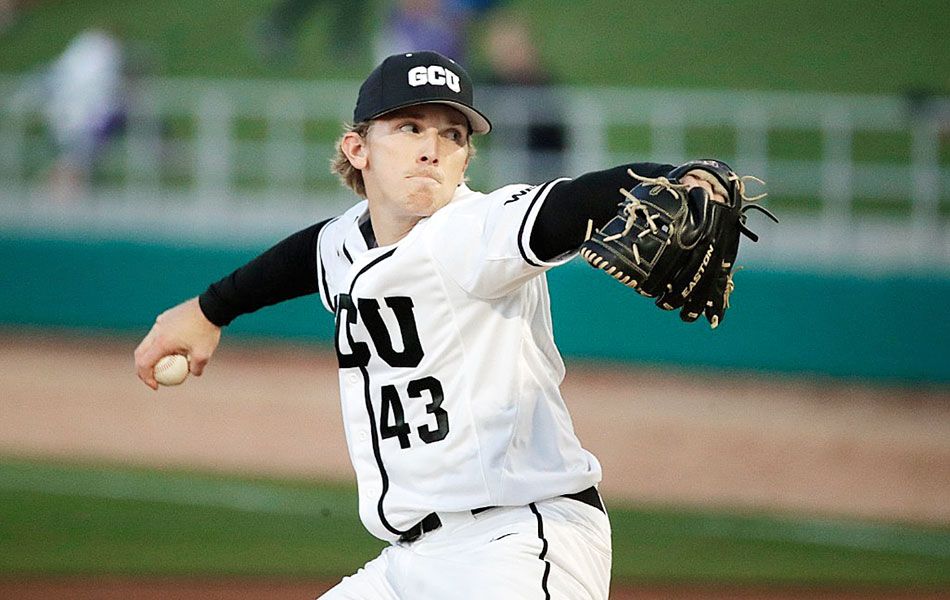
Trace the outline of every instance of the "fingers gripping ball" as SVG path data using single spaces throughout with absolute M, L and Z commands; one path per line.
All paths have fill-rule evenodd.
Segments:
M 189 363 L 187 358 L 180 354 L 175 354 L 162 357 L 156 364 L 154 368 L 154 375 L 155 379 L 160 385 L 167 386 L 179 385 L 185 380 L 189 373 Z
M 729 304 L 729 296 L 734 288 L 732 277 L 741 233 L 756 242 L 758 237 L 746 227 L 746 211 L 752 207 L 760 210 L 777 222 L 773 214 L 753 202 L 765 196 L 748 197 L 744 186 L 751 177 L 739 177 L 727 164 L 714 160 L 698 160 L 679 166 L 665 177 L 647 178 L 627 170 L 638 183 L 632 190 L 619 189 L 622 197 L 618 214 L 601 228 L 593 232 L 581 247 L 580 254 L 587 262 L 647 297 L 655 298 L 657 306 L 665 310 L 680 310 L 681 319 L 690 323 L 704 314 L 714 329 L 719 325 Z M 694 184 L 698 180 L 707 184 L 713 194 Z

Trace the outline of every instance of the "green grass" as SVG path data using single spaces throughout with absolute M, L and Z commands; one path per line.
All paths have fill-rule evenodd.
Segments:
M 587 84 L 629 84 L 648 87 L 672 87 L 813 90 L 864 93 L 901 93 L 913 89 L 949 92 L 947 79 L 933 76 L 950 68 L 950 47 L 945 42 L 950 6 L 942 0 L 916 0 L 900 7 L 854 0 L 783 2 L 771 0 L 739 0 L 711 3 L 700 0 L 653 2 L 642 0 L 600 0 L 592 2 L 553 1 L 534 3 L 530 12 L 539 32 L 544 55 L 565 79 Z M 526 8 L 533 4 L 525 0 L 515 3 Z
M 853 134 L 852 143 L 852 156 L 856 161 L 865 162 L 875 162 L 901 164 L 906 164 L 912 161 L 912 135 L 907 132 L 859 131 Z
M 769 195 L 765 203 L 767 207 L 781 218 L 782 215 L 790 214 L 805 215 L 818 215 L 823 209 L 823 204 L 817 197 L 791 197 L 785 196 Z
M 197 575 L 202 574 L 332 576 L 355 570 L 377 553 L 383 544 L 366 533 L 359 525 L 355 492 L 347 487 L 247 479 L 234 479 L 179 472 L 157 472 L 107 467 L 72 467 L 9 461 L 0 467 L 0 573 Z
M 182 472 L 159 472 L 107 466 L 72 466 L 8 459 L 0 464 L 0 574 L 232 575 L 264 576 L 335 577 L 354 571 L 378 553 L 383 544 L 368 535 L 358 522 L 355 491 L 350 487 L 311 482 L 238 478 Z M 611 506 L 611 517 L 614 534 L 614 579 L 618 581 L 785 584 L 886 587 L 945 587 L 950 585 L 950 530 L 901 525 L 652 508 Z
M 634 126 L 614 125 L 607 130 L 607 141 L 608 149 L 612 151 L 621 151 L 629 153 L 631 156 L 644 155 L 648 154 L 651 150 L 651 129 L 645 125 Z
M 696 127 L 687 128 L 684 148 L 686 155 L 700 157 L 731 156 L 735 155 L 737 151 L 736 129 L 729 127 Z
M 863 93 L 902 93 L 919 90 L 948 94 L 950 81 L 935 75 L 950 72 L 950 44 L 946 44 L 945 30 L 950 20 L 950 7 L 944 0 L 916 0 L 905 6 L 874 5 L 858 0 L 805 0 L 794 3 L 754 0 L 709 3 L 698 0 L 647 2 L 643 0 L 546 1 L 510 0 L 507 6 L 527 16 L 545 60 L 560 81 L 583 84 L 664 87 L 805 90 Z M 304 22 L 297 36 L 297 59 L 277 67 L 260 61 L 252 34 L 254 24 L 272 3 L 268 0 L 181 2 L 174 0 L 127 2 L 120 0 L 61 0 L 34 4 L 9 31 L 0 36 L 0 72 L 23 72 L 53 59 L 79 30 L 98 24 L 114 24 L 136 47 L 155 73 L 184 76 L 329 78 L 362 76 L 373 62 L 370 36 L 386 9 L 383 0 L 371 0 L 363 50 L 342 60 L 330 53 L 327 39 L 333 16 L 321 6 Z M 474 27 L 471 71 L 484 68 L 484 53 L 477 48 L 484 35 L 484 24 Z
M 823 138 L 820 130 L 776 128 L 770 130 L 768 136 L 768 151 L 770 156 L 776 158 L 806 160 L 819 160 L 823 152 Z
M 640 508 L 612 512 L 614 539 L 615 573 L 624 579 L 753 584 L 759 583 L 848 587 L 881 586 L 887 587 L 946 586 L 950 581 L 950 532 L 852 521 L 807 519 L 775 516 Z

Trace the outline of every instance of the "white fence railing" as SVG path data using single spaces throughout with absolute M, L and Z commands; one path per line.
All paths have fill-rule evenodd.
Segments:
M 739 171 L 765 179 L 782 225 L 760 224 L 763 242 L 748 247 L 752 258 L 784 263 L 806 261 L 834 266 L 950 266 L 950 98 L 915 103 L 900 97 L 788 93 L 559 87 L 551 90 L 483 89 L 477 99 L 496 126 L 493 134 L 477 142 L 479 153 L 469 170 L 473 188 L 489 189 L 511 182 L 536 180 L 556 173 L 570 175 L 625 162 L 648 160 L 675 163 L 702 155 L 725 159 Z M 265 237 L 335 212 L 352 201 L 327 170 L 340 122 L 350 119 L 357 82 L 256 81 L 157 79 L 138 81 L 131 93 L 128 127 L 104 154 L 93 188 L 67 202 L 50 202 L 45 175 L 55 153 L 44 131 L 42 97 L 25 77 L 0 77 L 0 226 L 167 235 L 192 238 Z M 559 123 L 563 150 L 545 153 L 530 147 L 532 120 Z

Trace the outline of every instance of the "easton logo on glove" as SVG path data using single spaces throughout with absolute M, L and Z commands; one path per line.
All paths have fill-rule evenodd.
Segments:
M 683 321 L 692 322 L 704 314 L 713 329 L 721 323 L 734 286 L 732 278 L 741 233 L 755 242 L 759 238 L 746 227 L 746 212 L 754 207 L 776 222 L 778 218 L 755 202 L 766 195 L 746 196 L 745 185 L 748 180 L 764 183 L 752 176 L 739 176 L 724 162 L 706 159 L 686 163 L 676 168 L 665 177 L 645 178 L 628 169 L 629 174 L 640 183 L 631 190 L 619 189 L 623 197 L 618 213 L 600 229 L 591 232 L 579 252 L 587 262 L 647 297 L 656 298 L 656 305 L 665 310 L 679 310 Z M 709 195 L 703 187 L 686 185 L 681 181 L 688 175 L 706 182 L 725 200 Z
M 684 289 L 681 293 L 682 298 L 687 298 L 692 292 L 701 279 L 705 270 L 709 263 L 715 247 L 711 244 L 710 245 L 701 264 L 686 289 Z

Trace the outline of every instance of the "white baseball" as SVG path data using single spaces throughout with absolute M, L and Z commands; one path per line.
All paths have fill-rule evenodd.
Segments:
M 179 385 L 183 382 L 189 373 L 189 365 L 188 360 L 185 356 L 178 354 L 173 354 L 161 358 L 156 364 L 153 371 L 155 379 L 160 385 L 169 386 Z

